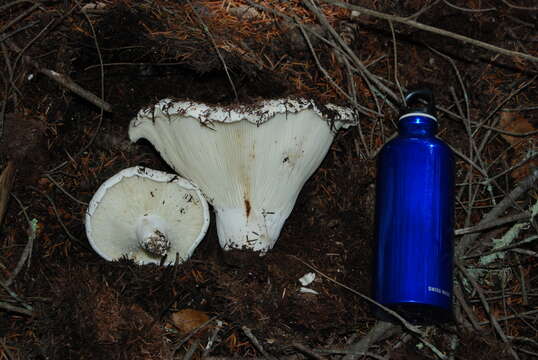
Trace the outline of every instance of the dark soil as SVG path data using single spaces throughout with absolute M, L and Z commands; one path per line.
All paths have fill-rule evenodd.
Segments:
M 370 296 L 374 248 L 375 158 L 369 158 L 356 126 L 339 132 L 326 159 L 305 185 L 275 247 L 265 257 L 238 251 L 224 252 L 220 249 L 214 224 L 189 261 L 174 267 L 138 266 L 126 260 L 108 263 L 91 250 L 86 238 L 83 221 L 87 205 L 100 183 L 122 169 L 137 165 L 173 172 L 148 142 L 129 144 L 127 126 L 139 110 L 166 97 L 216 104 L 250 103 L 263 99 L 302 95 L 323 104 L 330 102 L 345 104 L 347 100 L 329 84 L 294 26 L 280 22 L 261 23 L 257 37 L 237 27 L 225 31 L 213 3 L 193 1 L 195 13 L 187 2 L 162 1 L 153 8 L 143 2 L 115 1 L 102 13 L 91 14 L 92 27 L 78 9 L 61 20 L 72 4 L 49 2 L 26 19 L 37 24 L 10 39 L 23 48 L 54 18 L 57 23 L 25 52 L 42 66 L 67 75 L 84 88 L 104 98 L 114 109 L 104 113 L 87 101 L 55 83 L 27 63 L 20 62 L 13 79 L 19 90 L 2 90 L 6 105 L 0 149 L 0 165 L 13 160 L 18 171 L 12 192 L 25 207 L 21 208 L 12 198 L 1 227 L 0 260 L 2 279 L 9 279 L 28 241 L 26 214 L 39 222 L 31 256 L 9 288 L 33 307 L 34 317 L 11 312 L 3 313 L 0 322 L 4 359 L 166 359 L 179 344 L 176 355 L 182 354 L 194 340 L 185 343 L 170 324 L 170 314 L 186 308 L 202 311 L 224 323 L 211 356 L 253 357 L 262 355 L 240 327 L 249 327 L 272 356 L 300 356 L 292 345 L 297 342 L 313 348 L 344 346 L 353 335 L 365 335 L 376 320 L 369 304 L 338 283 Z M 481 122 L 504 98 L 536 74 L 536 64 L 492 53 L 454 40 L 404 26 L 396 27 L 398 74 L 394 73 L 393 37 L 386 23 L 371 17 L 361 17 L 353 27 L 351 49 L 381 77 L 409 88 L 425 82 L 435 89 L 438 104 L 457 114 L 450 88 L 463 99 L 459 75 L 469 94 L 471 118 Z M 435 5 L 417 20 L 499 46 L 538 55 L 536 44 L 536 12 L 521 11 L 486 0 L 480 7 L 499 6 L 494 12 L 465 12 L 446 5 Z M 466 334 L 457 324 L 461 342 L 456 359 L 508 359 L 506 347 L 490 332 Z M 396 111 L 383 102 L 384 118 L 360 118 L 372 154 L 395 132 Z M 463 123 L 440 112 L 440 137 L 460 152 L 467 153 L 470 144 Z M 503 158 L 492 166 L 492 174 L 508 169 L 511 155 L 518 156 L 503 139 L 498 136 L 484 147 L 482 155 L 486 164 Z M 405 17 L 415 13 L 433 1 L 362 1 L 360 5 Z M 322 65 L 346 88 L 347 71 L 337 68 L 329 46 L 313 40 Z M 433 358 L 412 340 L 392 353 L 394 359 Z M 531 105 L 538 94 L 534 82 L 503 105 L 514 107 Z M 358 102 L 375 110 L 375 104 L 367 83 L 356 77 Z M 224 38 L 243 48 L 221 47 L 221 60 L 195 14 L 208 25 L 219 45 Z M 311 271 L 320 272 L 311 286 L 318 295 L 301 293 L 298 278 Z M 508 174 L 499 178 L 495 194 L 500 200 L 517 182 Z M 443 335 L 456 330 L 441 328 L 432 340 L 446 352 L 450 346 Z M 27 4 L 9 6 L 2 24 L 26 10 Z M 294 5 L 307 27 L 316 21 L 302 6 Z M 534 264 L 526 263 L 530 290 L 537 287 Z M 458 160 L 457 182 L 464 183 L 468 164 Z M 332 23 L 341 26 L 350 14 L 333 10 Z M 465 226 L 466 213 L 460 203 L 456 215 L 458 229 Z M 485 210 L 477 207 L 469 217 L 472 225 L 479 221 Z M 536 306 L 536 296 L 530 304 L 512 303 L 521 312 Z M 520 322 L 513 322 L 513 334 L 526 334 Z M 17 54 L 3 47 L 4 54 L 13 61 Z M 458 74 L 449 61 L 430 47 L 454 60 Z M 233 89 L 222 63 L 223 59 L 234 83 Z M 530 110 L 529 119 L 536 125 L 536 110 Z M 488 318 L 477 308 L 480 321 Z M 398 340 L 388 339 L 386 349 Z M 9 298 L 2 292 L 0 302 Z

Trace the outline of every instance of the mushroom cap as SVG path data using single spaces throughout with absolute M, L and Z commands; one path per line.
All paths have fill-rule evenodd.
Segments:
M 305 110 L 309 110 L 326 120 L 328 118 L 313 101 L 299 98 L 295 99 L 288 98 L 267 100 L 252 104 L 235 105 L 225 106 L 216 106 L 190 101 L 177 101 L 167 98 L 160 101 L 153 106 L 141 110 L 136 117 L 139 119 L 160 115 L 190 117 L 198 120 L 202 123 L 206 123 L 211 124 L 212 122 L 227 123 L 246 121 L 258 126 L 272 119 L 279 114 L 295 114 Z M 351 109 L 331 104 L 326 104 L 325 108 L 332 112 L 331 117 L 337 130 L 341 127 L 345 128 L 356 124 L 354 113 Z
M 226 250 L 234 248 L 265 252 L 273 247 L 303 185 L 321 163 L 331 145 L 336 129 L 352 122 L 355 118 L 352 110 L 332 105 L 326 106 L 332 114 L 327 117 L 312 101 L 290 99 L 270 100 L 250 105 L 238 105 L 230 107 L 214 106 L 186 101 L 173 101 L 165 98 L 152 108 L 141 110 L 131 122 L 128 134 L 132 142 L 144 137 L 153 144 L 167 163 L 177 172 L 197 184 L 215 209 L 220 246 Z M 334 120 L 332 127 L 328 119 Z
M 176 175 L 138 166 L 125 169 L 104 182 L 99 188 L 92 199 L 87 210 L 85 223 L 87 237 L 92 248 L 102 257 L 110 261 L 126 256 L 141 264 L 160 263 L 161 258 L 150 254 L 140 246 L 140 237 L 146 235 L 150 231 L 156 230 L 165 234 L 169 247 L 165 264 L 169 265 L 174 264 L 177 252 L 181 262 L 188 259 L 207 232 L 210 217 L 207 203 L 200 191 L 193 183 Z

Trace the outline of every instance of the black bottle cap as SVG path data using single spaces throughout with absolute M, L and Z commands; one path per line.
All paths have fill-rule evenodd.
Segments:
M 415 112 L 425 113 L 435 117 L 435 103 L 433 93 L 430 88 L 422 88 L 417 90 L 412 91 L 406 94 L 405 99 L 405 107 L 403 111 L 403 115 L 410 113 L 417 113 Z

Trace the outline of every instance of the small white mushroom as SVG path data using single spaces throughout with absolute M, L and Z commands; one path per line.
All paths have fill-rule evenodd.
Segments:
M 333 140 L 336 131 L 343 123 L 354 121 L 354 115 L 349 109 L 328 105 L 332 113 L 331 119 L 322 113 L 313 102 L 302 99 L 297 100 L 285 99 L 264 101 L 257 104 L 223 107 L 185 101 L 175 102 L 166 98 L 153 107 L 139 112 L 136 118 L 131 121 L 129 135 L 133 142 L 141 138 L 149 140 L 173 169 L 198 185 L 215 210 L 219 242 L 224 249 L 249 249 L 263 254 L 274 246 L 285 221 L 291 212 L 302 186 L 317 168 L 325 156 Z M 332 128 L 329 120 L 334 120 Z
M 181 261 L 187 260 L 206 233 L 209 222 L 208 205 L 198 188 L 189 181 L 178 176 L 142 167 L 133 167 L 123 170 L 102 184 L 90 202 L 86 216 L 86 231 L 89 242 L 98 254 L 109 261 L 118 259 L 125 255 L 141 264 L 155 263 L 159 264 L 163 256 L 167 255 L 166 264 L 173 264 L 177 253 Z

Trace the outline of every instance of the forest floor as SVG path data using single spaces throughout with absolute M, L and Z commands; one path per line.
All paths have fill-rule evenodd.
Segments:
M 0 6 L 1 93 L 0 98 L 0 315 L 0 359 L 190 359 L 212 358 L 361 359 L 529 359 L 538 357 L 537 191 L 538 65 L 538 9 L 534 0 L 483 0 L 231 1 L 115 0 L 89 1 L 5 1 Z M 137 165 L 173 172 L 149 142 L 130 143 L 126 130 L 138 111 L 168 97 L 229 106 L 285 97 L 305 97 L 321 105 L 333 103 L 350 107 L 357 113 L 358 125 L 339 131 L 324 161 L 303 188 L 275 246 L 266 256 L 220 250 L 213 213 L 208 233 L 189 260 L 176 266 L 138 265 L 126 259 L 110 262 L 98 257 L 87 241 L 84 224 L 87 206 L 100 184 L 122 169 Z M 440 130 L 438 135 L 456 151 L 455 321 L 435 326 L 415 326 L 399 319 L 392 323 L 379 321 L 370 300 L 373 275 L 376 154 L 394 134 L 404 92 L 425 84 L 435 91 Z M 308 272 L 316 274 L 311 293 L 301 293 L 299 279 Z

